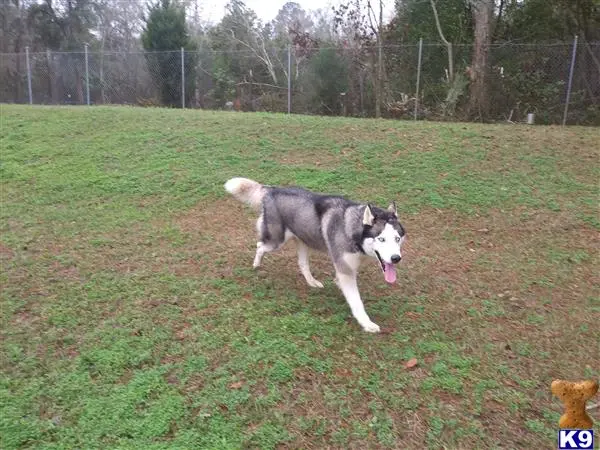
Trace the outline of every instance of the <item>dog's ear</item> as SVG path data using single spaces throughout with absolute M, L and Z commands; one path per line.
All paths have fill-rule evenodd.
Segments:
M 397 210 L 395 201 L 391 201 L 393 202 L 388 206 L 387 210 L 392 213 L 396 216 L 397 216 Z
M 367 205 L 364 212 L 363 219 L 363 225 L 367 225 L 372 226 L 374 222 L 375 218 L 372 212 L 371 207 L 368 203 Z

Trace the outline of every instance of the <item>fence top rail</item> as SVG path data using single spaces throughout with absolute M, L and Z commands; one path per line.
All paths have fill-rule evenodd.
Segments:
M 533 49 L 546 48 L 556 48 L 558 47 L 569 48 L 573 45 L 572 42 L 552 42 L 520 43 L 510 42 L 494 43 L 489 45 L 490 49 L 507 48 L 529 48 Z M 133 55 L 137 54 L 141 55 L 158 54 L 177 54 L 181 53 L 181 49 L 171 50 L 154 50 L 150 51 L 139 49 L 125 51 L 123 50 L 108 50 L 102 51 L 88 48 L 87 55 Z M 253 50 L 215 50 L 207 48 L 202 48 L 195 50 L 184 50 L 185 54 L 253 54 Z M 377 44 L 372 45 L 356 46 L 316 46 L 303 48 L 303 50 L 346 50 L 369 49 L 377 49 Z M 48 50 L 45 51 L 29 52 L 29 56 L 45 56 L 49 52 L 54 55 L 85 55 L 85 51 L 83 50 L 64 51 Z M 419 42 L 407 44 L 387 44 L 382 46 L 383 49 L 387 49 L 418 48 Z M 446 48 L 446 44 L 435 42 L 427 42 L 423 41 L 423 47 L 431 47 Z M 0 52 L 0 56 L 14 56 L 25 55 L 27 52 Z M 592 41 L 579 43 L 600 48 L 600 41 Z M 453 48 L 472 48 L 474 44 L 453 44 Z M 277 52 L 283 52 L 287 51 L 287 47 L 269 49 L 270 51 Z

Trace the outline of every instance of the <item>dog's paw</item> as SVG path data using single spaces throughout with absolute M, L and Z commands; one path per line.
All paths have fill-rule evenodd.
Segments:
M 321 282 L 315 279 L 311 279 L 313 280 L 307 280 L 307 282 L 309 285 L 309 286 L 317 288 L 323 288 L 324 286 Z
M 376 324 L 372 322 L 370 322 L 362 326 L 364 330 L 365 331 L 371 333 L 379 333 L 380 331 L 380 327 Z

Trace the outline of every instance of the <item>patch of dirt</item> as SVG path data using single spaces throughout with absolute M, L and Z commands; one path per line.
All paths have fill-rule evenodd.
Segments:
M 14 258 L 15 254 L 13 250 L 9 247 L 0 242 L 0 260 L 10 260 Z
M 188 267 L 182 266 L 176 268 L 176 273 L 185 274 L 203 273 L 216 271 L 215 275 L 231 276 L 233 267 L 240 262 L 242 255 L 247 255 L 250 249 L 256 249 L 256 231 L 254 225 L 258 216 L 249 208 L 234 199 L 227 199 L 214 202 L 203 202 L 190 210 L 174 219 L 174 223 L 180 230 L 188 235 L 193 246 L 187 250 L 192 254 L 207 254 L 209 258 L 207 262 L 189 261 Z M 209 263 L 215 259 L 225 262 L 218 265 Z
M 76 266 L 70 266 L 66 267 L 57 261 L 54 261 L 51 268 L 53 275 L 61 279 L 68 280 L 82 280 L 79 270 Z
M 341 151 L 341 155 L 338 155 L 331 151 L 317 151 L 304 149 L 292 152 L 288 152 L 273 158 L 277 163 L 288 166 L 335 167 L 345 158 L 352 156 L 352 148 L 346 148 Z
M 18 330 L 24 330 L 28 328 L 35 329 L 39 327 L 43 322 L 42 318 L 40 317 L 38 313 L 31 311 L 30 306 L 23 308 L 13 314 L 11 320 L 11 326 L 15 326 Z
M 195 373 L 190 376 L 185 384 L 182 388 L 182 392 L 189 396 L 193 397 L 196 392 L 200 392 L 204 388 L 205 382 L 205 378 L 203 374 L 199 373 Z
M 132 370 L 128 369 L 123 372 L 123 373 L 116 382 L 117 384 L 126 385 L 132 380 L 134 373 Z

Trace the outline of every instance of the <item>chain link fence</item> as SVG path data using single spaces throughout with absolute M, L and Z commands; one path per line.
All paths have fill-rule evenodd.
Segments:
M 80 52 L 28 52 L 20 54 L 0 54 L 0 103 L 17 103 L 77 105 L 114 104 L 278 112 L 365 117 L 375 117 L 379 98 L 381 116 L 391 118 L 444 120 L 465 120 L 468 101 L 472 47 L 467 45 L 452 47 L 452 74 L 446 46 L 428 43 L 386 47 L 382 48 L 383 69 L 379 78 L 377 47 L 338 47 L 271 49 L 249 49 L 245 51 L 214 51 L 206 49 L 190 52 L 179 50 L 164 52 L 103 52 L 85 49 Z M 600 125 L 600 43 L 575 43 L 568 44 L 497 44 L 489 48 L 490 67 L 488 86 L 491 120 L 524 122 L 529 114 L 535 114 L 535 123 L 560 124 Z

